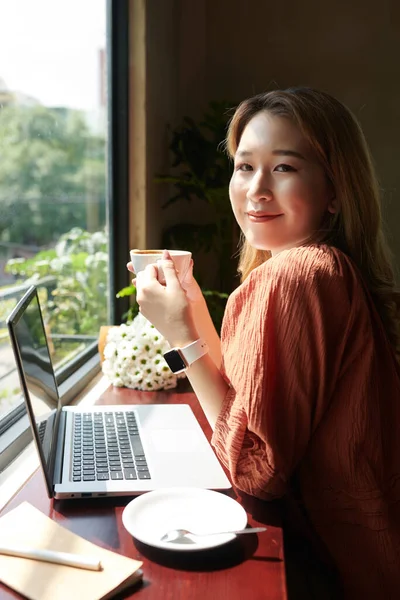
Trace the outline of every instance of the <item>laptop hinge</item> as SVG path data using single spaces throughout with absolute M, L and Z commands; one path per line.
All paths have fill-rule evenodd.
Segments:
M 62 468 L 64 456 L 65 438 L 66 421 L 67 415 L 65 411 L 61 411 L 60 413 L 58 431 L 58 437 L 54 468 L 54 473 L 53 484 L 56 485 L 62 483 Z

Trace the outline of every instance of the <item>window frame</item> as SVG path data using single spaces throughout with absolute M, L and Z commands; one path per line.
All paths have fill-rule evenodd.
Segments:
M 109 150 L 108 167 L 108 193 L 107 212 L 109 231 L 109 295 L 113 300 L 109 304 L 110 309 L 109 320 L 111 324 L 119 324 L 129 307 L 129 297 L 122 298 L 115 302 L 116 293 L 127 284 L 129 280 L 126 265 L 129 255 L 129 90 L 129 0 L 107 0 L 107 71 L 109 124 L 108 133 Z
M 129 158 L 128 154 L 129 138 L 129 81 L 129 0 L 120 0 L 116 2 L 106 0 L 106 49 L 107 71 L 107 147 L 108 151 L 107 166 L 106 212 L 109 237 L 109 270 L 108 281 L 109 323 L 118 325 L 129 306 L 129 298 L 116 301 L 117 291 L 127 285 L 128 275 L 126 265 L 129 246 Z M 57 382 L 62 405 L 68 404 L 85 388 L 100 370 L 100 360 L 96 338 L 92 344 L 57 373 Z M 24 401 L 0 418 L 0 474 L 22 452 L 32 439 L 32 435 Z

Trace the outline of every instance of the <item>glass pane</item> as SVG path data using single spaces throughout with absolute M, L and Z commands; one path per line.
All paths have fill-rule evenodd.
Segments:
M 26 286 L 33 283 L 39 286 L 39 295 L 56 370 L 64 367 L 96 341 L 100 325 L 107 322 L 108 309 L 107 278 L 108 252 L 105 204 L 106 200 L 106 0 L 72 0 L 55 2 L 51 0 L 0 0 L 0 321 L 0 419 L 21 401 L 19 383 L 6 327 L 5 320 Z

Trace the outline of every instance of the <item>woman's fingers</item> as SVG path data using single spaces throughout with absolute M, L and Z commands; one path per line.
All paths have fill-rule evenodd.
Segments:
M 147 265 L 144 270 L 137 273 L 135 273 L 134 269 L 131 262 L 127 262 L 127 269 L 135 275 L 135 278 L 131 280 L 132 284 L 136 286 L 138 281 L 139 281 L 142 286 L 145 281 L 147 283 L 157 278 L 158 272 L 158 265 L 154 264 Z
M 141 291 L 146 289 L 153 285 L 156 280 L 157 282 L 158 270 L 157 265 L 151 264 L 146 266 L 144 270 L 138 272 L 136 276 L 136 281 L 135 285 L 139 286 L 140 290 Z
M 172 260 L 172 258 L 169 251 L 165 249 L 164 251 L 163 249 L 163 260 Z
M 158 266 L 155 264 L 148 264 L 142 272 L 143 274 L 143 280 L 148 281 L 146 282 L 151 282 L 157 279 L 158 271 Z

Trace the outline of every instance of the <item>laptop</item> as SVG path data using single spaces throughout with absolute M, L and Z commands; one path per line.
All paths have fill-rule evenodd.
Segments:
M 218 490 L 230 489 L 231 485 L 190 407 L 184 404 L 124 405 L 96 406 L 84 409 L 77 406 L 62 407 L 49 348 L 52 347 L 47 337 L 36 287 L 31 285 L 7 319 L 7 323 L 29 418 L 49 496 L 57 499 L 133 495 L 161 488 L 188 486 Z

